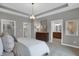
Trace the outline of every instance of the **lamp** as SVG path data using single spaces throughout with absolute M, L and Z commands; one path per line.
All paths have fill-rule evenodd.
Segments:
M 35 20 L 36 17 L 34 15 L 34 8 L 33 10 L 34 6 L 34 3 L 32 3 L 32 16 L 31 14 L 30 19 Z

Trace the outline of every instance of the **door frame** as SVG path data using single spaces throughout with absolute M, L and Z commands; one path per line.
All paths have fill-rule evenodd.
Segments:
M 63 37 L 63 19 L 58 19 L 56 20 L 52 20 L 51 23 L 51 41 L 53 44 L 53 36 L 52 31 L 53 33 L 52 28 L 52 23 L 53 25 L 55 21 L 61 21 L 62 24 L 61 25 L 62 29 L 61 30 L 62 33 L 61 38 L 61 43 L 62 45 Z

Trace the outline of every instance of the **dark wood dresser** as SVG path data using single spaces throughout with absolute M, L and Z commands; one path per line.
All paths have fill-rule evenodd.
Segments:
M 53 32 L 53 38 L 61 39 L 61 32 Z
M 36 39 L 41 40 L 47 42 L 48 42 L 49 36 L 48 38 L 49 34 L 46 32 L 36 32 Z

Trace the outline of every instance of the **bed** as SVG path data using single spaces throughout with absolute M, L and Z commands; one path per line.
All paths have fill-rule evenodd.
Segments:
M 50 52 L 48 47 L 46 43 L 42 41 L 30 38 L 17 38 L 18 43 L 17 41 L 15 44 L 14 50 L 13 50 L 15 55 L 20 56 L 39 56 L 48 55 L 49 53 Z

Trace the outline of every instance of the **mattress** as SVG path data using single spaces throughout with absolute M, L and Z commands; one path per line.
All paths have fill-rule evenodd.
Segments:
M 23 56 L 41 56 L 45 54 L 45 53 L 49 53 L 49 49 L 46 43 L 45 42 L 34 39 L 30 38 L 32 39 L 28 38 L 18 38 L 18 41 L 15 46 L 14 51 L 16 55 Z

